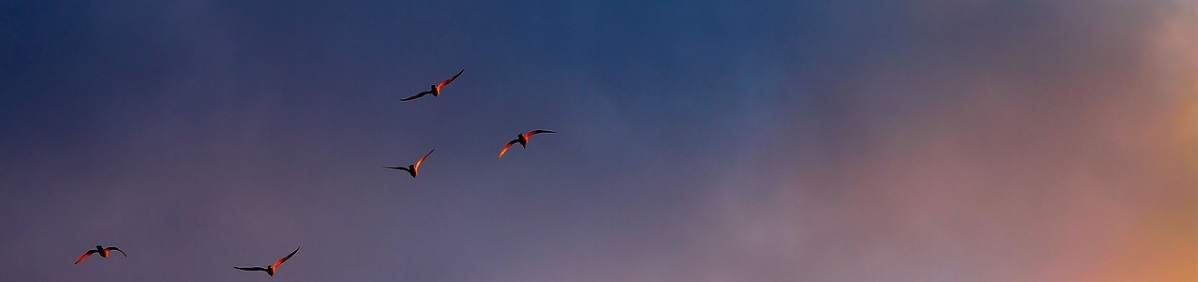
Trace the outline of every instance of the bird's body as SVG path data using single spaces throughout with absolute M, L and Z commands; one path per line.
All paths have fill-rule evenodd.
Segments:
M 251 267 L 241 267 L 235 266 L 234 268 L 239 270 L 246 271 L 261 271 L 266 272 L 269 276 L 273 276 L 280 265 L 286 261 L 298 252 L 299 248 L 298 246 L 295 250 L 288 255 L 280 259 L 273 264 L 266 267 L 257 267 L 259 266 Z
M 516 138 L 508 142 L 504 147 L 499 154 L 498 158 L 501 159 L 510 148 L 512 145 L 517 144 L 521 145 L 522 148 L 526 148 L 530 137 L 537 134 L 553 134 L 557 132 L 551 130 L 537 129 L 524 134 L 518 134 Z
M 416 99 L 429 94 L 433 95 L 434 97 L 438 97 L 441 93 L 441 89 L 448 85 L 464 72 L 464 68 L 456 74 L 450 78 L 445 80 L 438 84 L 434 85 L 430 85 L 430 90 L 424 91 L 408 97 L 399 100 L 404 102 Z
M 419 168 L 425 159 L 436 149 L 433 149 L 416 162 L 414 165 L 409 165 L 405 167 L 403 166 L 388 166 L 383 168 L 402 170 L 408 172 L 410 176 L 414 178 L 418 176 L 419 172 Z
M 127 257 L 127 255 L 121 250 L 115 246 L 111 246 L 106 248 L 98 244 L 95 249 L 89 250 L 79 257 L 75 263 L 76 264 L 81 262 L 93 254 L 99 254 L 103 258 L 108 258 L 111 251 L 116 250 L 114 251 L 120 252 L 123 256 Z

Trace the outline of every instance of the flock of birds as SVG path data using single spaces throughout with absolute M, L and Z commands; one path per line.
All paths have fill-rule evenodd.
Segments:
M 518 144 L 523 148 L 526 148 L 531 137 L 538 134 L 550 134 L 557 133 L 556 131 L 544 129 L 535 129 L 526 133 L 518 134 L 516 138 L 506 143 L 506 144 L 499 153 L 498 159 L 501 159 L 513 145 Z M 300 250 L 298 246 L 294 251 L 274 262 L 273 264 L 265 266 L 234 266 L 235 269 L 243 271 L 261 271 L 266 273 L 270 276 L 274 275 L 279 267 L 293 256 Z M 408 97 L 399 100 L 405 102 L 417 99 L 430 94 L 438 98 L 443 88 L 447 86 L 460 76 L 464 72 L 464 68 L 451 77 L 435 85 L 431 85 L 430 90 L 424 91 Z M 76 260 L 74 264 L 78 264 L 94 254 L 98 254 L 103 258 L 109 258 L 111 251 L 116 251 L 127 257 L 124 251 L 114 246 L 105 247 L 101 245 L 97 245 L 94 249 L 90 249 Z M 406 166 L 384 166 L 384 168 L 406 171 L 413 179 L 419 175 L 419 169 L 422 164 L 436 149 L 432 149 L 414 164 Z

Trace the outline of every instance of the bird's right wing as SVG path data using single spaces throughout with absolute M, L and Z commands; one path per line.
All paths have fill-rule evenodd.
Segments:
M 77 264 L 89 257 L 90 255 L 99 252 L 96 250 L 90 250 L 86 252 L 80 257 L 79 257 L 75 263 L 76 264 Z
M 404 102 L 416 99 L 428 94 L 432 94 L 434 92 L 430 91 L 425 91 L 399 100 L 402 102 Z
M 234 268 L 239 270 L 246 271 L 265 271 L 263 272 L 269 271 L 265 268 L 261 267 L 240 267 L 234 266 Z
M 499 154 L 498 159 L 501 159 L 504 155 L 511 147 L 514 144 L 518 142 L 518 139 L 510 141 L 503 147 L 503 148 Z
M 400 170 L 407 171 L 409 171 L 410 170 L 406 167 L 394 166 L 396 167 L 390 167 L 384 166 L 384 168 Z

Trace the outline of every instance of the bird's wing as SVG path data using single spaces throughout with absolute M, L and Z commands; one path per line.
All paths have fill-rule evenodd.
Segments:
M 273 268 L 278 269 L 279 266 L 290 258 L 295 254 L 298 252 L 299 248 L 298 246 L 297 249 L 292 252 L 288 255 L 278 260 L 273 266 Z
M 433 149 L 416 162 L 413 167 L 414 169 L 418 170 L 424 160 L 428 158 L 427 157 L 436 149 Z
M 458 77 L 464 72 L 464 68 L 456 74 L 450 78 L 438 84 L 436 88 L 439 90 L 444 87 L 448 85 Z
M 531 131 L 526 134 L 526 138 L 529 138 L 534 135 L 543 133 L 548 134 L 552 134 L 557 133 L 556 131 L 541 129 L 537 129 Z
M 109 247 L 104 250 L 106 250 L 110 251 L 114 250 L 119 252 L 122 253 L 123 256 L 127 257 L 127 256 L 123 251 L 118 248 L 114 246 L 113 247 Z
M 98 250 L 90 250 L 78 258 L 75 264 L 77 264 L 89 257 L 90 255 L 98 252 Z
M 406 167 L 394 166 L 396 167 L 387 167 L 385 166 L 384 168 L 400 170 L 407 171 L 409 171 L 410 170 Z
M 399 100 L 402 102 L 404 102 L 416 99 L 426 95 L 434 93 L 431 91 L 425 91 Z
M 503 148 L 499 154 L 498 159 L 501 159 L 504 155 L 511 147 L 514 144 L 518 142 L 518 139 L 510 141 L 503 147 Z
M 239 270 L 246 271 L 262 271 L 267 272 L 269 271 L 265 268 L 261 267 L 239 267 L 235 266 L 234 268 Z

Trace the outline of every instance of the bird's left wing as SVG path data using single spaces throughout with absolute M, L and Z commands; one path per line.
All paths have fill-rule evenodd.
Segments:
M 416 162 L 413 167 L 414 169 L 418 170 L 424 160 L 425 161 L 429 155 L 431 155 L 435 149 L 433 149 Z
M 109 247 L 104 250 L 112 251 L 114 250 L 120 252 L 123 256 L 127 257 L 127 256 L 123 251 L 118 248 L 114 246 L 113 247 Z
M 557 133 L 556 131 L 541 129 L 537 129 L 531 131 L 526 134 L 526 138 L 529 138 L 534 135 L 539 134 L 545 133 L 546 134 L 553 134 Z
M 450 78 L 438 84 L 436 88 L 439 90 L 444 87 L 448 85 L 458 77 L 464 72 L 464 68 L 456 74 Z
M 279 266 L 290 258 L 298 252 L 299 248 L 298 246 L 297 249 L 292 252 L 288 255 L 278 260 L 273 266 L 273 268 L 278 269 Z

